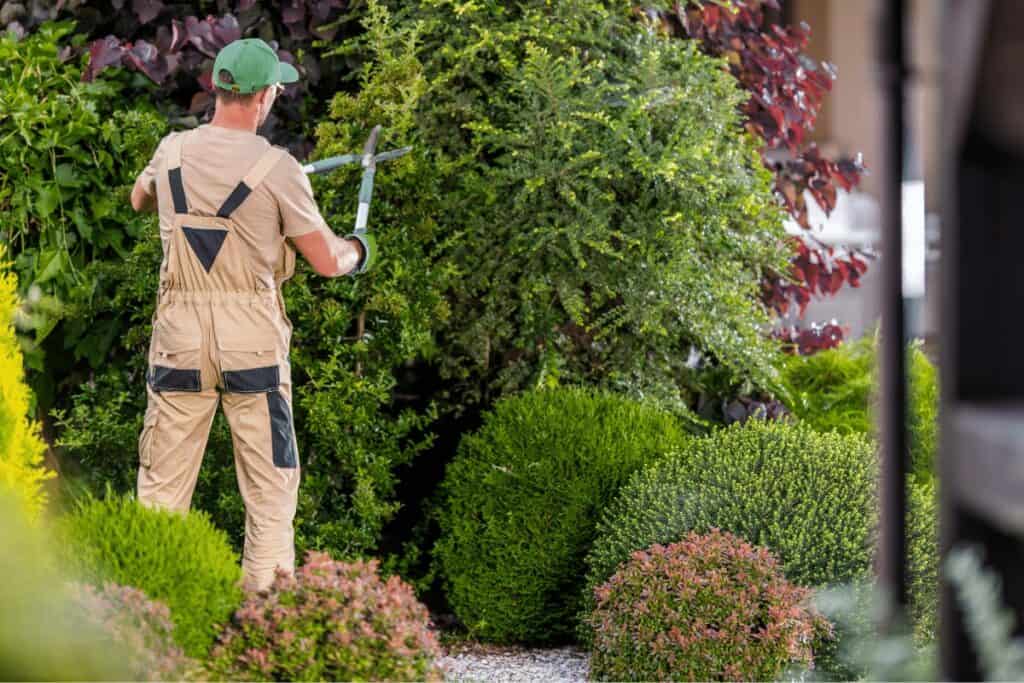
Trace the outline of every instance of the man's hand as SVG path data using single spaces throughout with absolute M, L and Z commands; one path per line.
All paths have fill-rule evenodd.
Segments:
M 317 230 L 291 239 L 296 248 L 319 275 L 326 277 L 335 277 L 347 274 L 355 270 L 362 261 L 363 255 L 362 246 L 358 240 L 342 238 L 326 230 Z
M 157 204 L 154 195 L 153 197 L 143 185 L 136 181 L 131 193 L 131 204 L 133 209 L 137 212 L 155 212 L 157 208 Z

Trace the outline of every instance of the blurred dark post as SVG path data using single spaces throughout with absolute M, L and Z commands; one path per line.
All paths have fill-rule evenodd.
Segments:
M 881 442 L 881 527 L 878 569 L 879 581 L 888 599 L 881 622 L 882 632 L 895 633 L 907 603 L 905 509 L 907 468 L 905 314 L 903 266 L 902 188 L 905 156 L 905 114 L 904 85 L 906 74 L 904 0 L 886 0 L 881 3 L 879 21 L 883 154 L 879 167 L 881 178 L 880 186 L 882 267 L 883 274 L 882 328 L 880 356 L 882 394 L 880 404 Z
M 1019 636 L 1024 622 L 1024 401 L 1024 263 L 1024 92 L 1020 86 L 1019 68 L 1024 62 L 1024 4 L 1018 0 L 945 0 L 942 145 L 943 157 L 942 257 L 943 299 L 941 332 L 942 376 L 942 439 L 940 450 L 942 525 L 941 547 L 944 558 L 953 547 L 976 546 L 983 552 L 986 565 L 1003 579 L 1003 601 L 1016 615 Z M 983 675 L 950 586 L 943 580 L 940 628 L 941 680 L 980 680 Z

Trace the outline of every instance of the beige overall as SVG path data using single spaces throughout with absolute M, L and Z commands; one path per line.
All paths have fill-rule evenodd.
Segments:
M 246 231 L 230 216 L 287 152 L 270 146 L 225 200 L 216 217 L 190 212 L 181 174 L 181 147 L 187 133 L 171 139 L 155 180 L 161 196 L 173 199 L 174 214 L 169 233 L 164 231 L 164 256 L 150 348 L 147 381 L 148 404 L 139 446 L 138 498 L 143 504 L 180 511 L 188 511 L 215 411 L 221 401 L 232 433 L 237 480 L 246 508 L 243 568 L 247 588 L 264 588 L 272 581 L 275 567 L 294 570 L 293 527 L 300 473 L 293 423 L 289 349 L 292 326 L 286 315 L 280 287 L 294 272 L 295 252 L 282 238 L 279 272 L 260 272 L 255 245 L 246 242 Z

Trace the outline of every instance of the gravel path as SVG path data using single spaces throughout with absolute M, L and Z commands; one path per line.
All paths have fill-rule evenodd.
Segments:
M 589 656 L 586 651 L 574 646 L 567 646 L 555 648 L 530 648 L 514 646 L 496 646 L 471 643 L 448 646 L 446 655 L 439 660 L 448 681 L 478 682 L 569 681 L 586 681 L 589 669 Z

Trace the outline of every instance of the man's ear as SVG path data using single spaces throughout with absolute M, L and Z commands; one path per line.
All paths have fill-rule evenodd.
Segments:
M 266 108 L 270 102 L 272 95 L 273 86 L 267 86 L 259 91 L 258 99 L 261 107 Z

